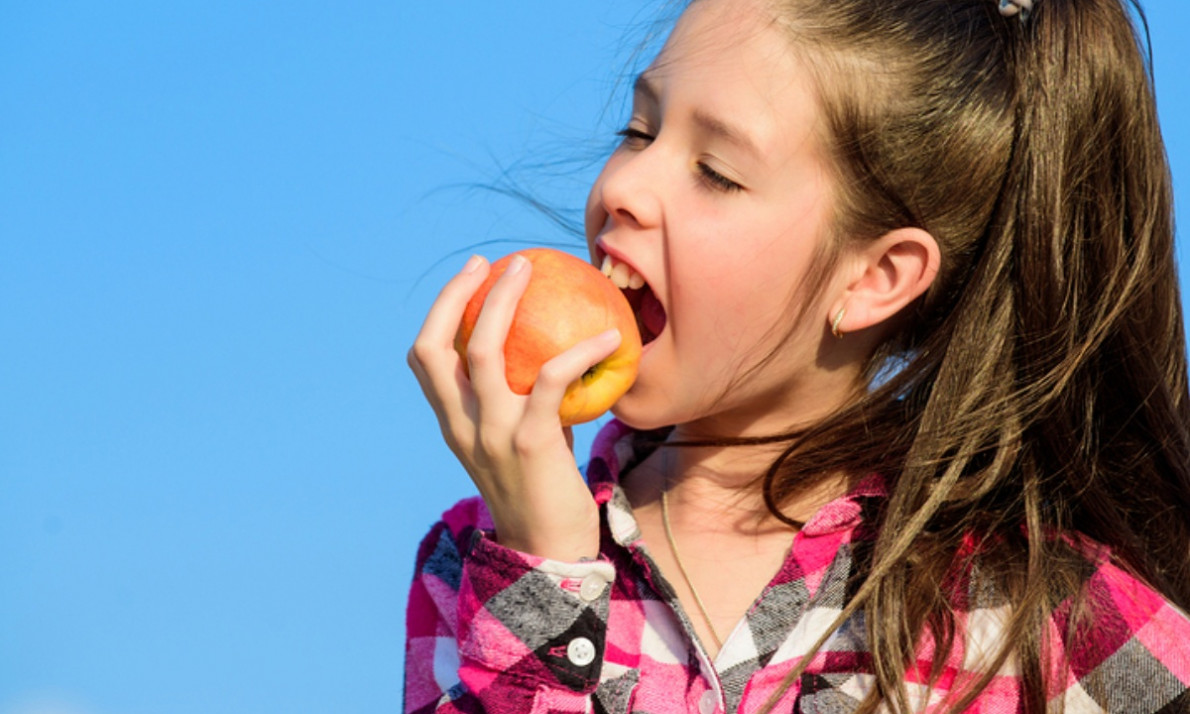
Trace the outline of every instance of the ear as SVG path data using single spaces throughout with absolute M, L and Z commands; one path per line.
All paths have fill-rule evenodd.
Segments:
M 938 272 L 940 264 L 940 253 L 937 243 L 931 234 L 919 228 L 901 228 L 890 232 L 873 242 L 859 246 L 849 260 L 847 283 L 842 293 L 830 307 L 827 324 L 832 324 L 842 310 L 843 315 L 837 327 L 839 333 L 855 332 L 884 323 L 921 295 L 929 288 Z

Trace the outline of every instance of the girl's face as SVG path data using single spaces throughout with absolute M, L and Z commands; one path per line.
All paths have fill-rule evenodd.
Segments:
M 855 378 L 821 363 L 818 346 L 829 337 L 828 303 L 837 281 L 828 280 L 820 296 L 799 289 L 827 237 L 831 212 L 831 185 L 820 130 L 819 110 L 807 77 L 764 0 L 697 0 L 685 11 L 660 55 L 636 83 L 632 116 L 621 142 L 593 186 L 586 209 L 586 234 L 594 263 L 619 268 L 621 282 L 635 272 L 647 285 L 627 291 L 641 319 L 646 345 L 637 382 L 615 407 L 616 416 L 641 429 L 676 424 L 702 424 L 710 434 L 729 435 L 781 430 L 836 405 Z

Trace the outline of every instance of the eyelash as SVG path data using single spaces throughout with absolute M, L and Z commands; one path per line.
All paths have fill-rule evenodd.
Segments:
M 724 192 L 734 192 L 742 190 L 743 186 L 724 176 L 705 163 L 700 161 L 697 166 L 701 179 L 711 188 Z M 621 144 L 630 146 L 653 141 L 654 137 L 641 130 L 628 127 L 616 132 L 617 136 L 621 137 Z
M 654 137 L 638 129 L 628 127 L 615 132 L 621 139 L 621 144 L 630 145 L 634 143 L 651 142 Z
M 742 186 L 719 173 L 703 162 L 699 162 L 697 166 L 703 179 L 713 187 L 724 192 L 733 192 L 742 190 Z

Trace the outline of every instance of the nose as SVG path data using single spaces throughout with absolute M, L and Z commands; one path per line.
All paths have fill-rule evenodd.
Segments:
M 649 228 L 659 225 L 662 217 L 661 188 L 664 184 L 658 170 L 657 154 L 648 148 L 636 151 L 621 149 L 609 159 L 597 183 L 598 198 L 603 210 L 615 224 L 636 228 Z

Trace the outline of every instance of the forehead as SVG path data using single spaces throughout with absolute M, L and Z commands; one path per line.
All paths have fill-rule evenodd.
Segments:
M 737 61 L 746 57 L 776 59 L 790 54 L 791 46 L 780 29 L 774 5 L 768 0 L 693 0 L 682 13 L 653 65 L 660 71 L 668 64 L 703 62 L 727 56 Z
M 647 101 L 708 114 L 742 125 L 763 150 L 777 148 L 774 144 L 806 137 L 819 126 L 818 103 L 807 72 L 796 54 L 790 34 L 784 29 L 770 0 L 694 0 L 680 17 L 659 55 L 643 74 L 639 85 L 647 88 Z

